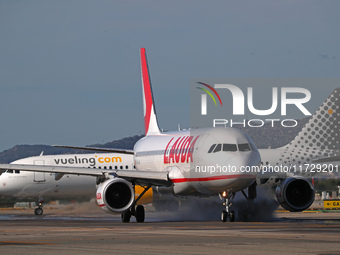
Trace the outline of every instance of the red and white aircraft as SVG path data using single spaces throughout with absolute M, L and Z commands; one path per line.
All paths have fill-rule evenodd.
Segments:
M 129 222 L 132 215 L 136 217 L 137 222 L 143 222 L 145 218 L 144 207 L 136 204 L 149 188 L 157 186 L 160 192 L 171 193 L 175 196 L 219 196 L 223 199 L 226 209 L 222 211 L 221 217 L 223 222 L 227 220 L 234 221 L 235 217 L 234 211 L 230 210 L 231 202 L 236 192 L 241 191 L 245 195 L 244 190 L 248 188 L 248 199 L 254 199 L 256 195 L 256 184 L 257 172 L 242 171 L 242 168 L 259 166 L 261 160 L 259 152 L 251 139 L 243 132 L 237 129 L 225 127 L 175 131 L 176 132 L 161 132 L 158 126 L 155 109 L 145 50 L 143 47 L 140 51 L 141 57 L 145 131 L 145 136 L 136 143 L 133 151 L 114 149 L 106 149 L 105 152 L 126 153 L 134 153 L 134 160 L 135 170 L 96 169 L 60 166 L 48 166 L 13 164 L 0 164 L 0 169 L 56 173 L 61 175 L 66 174 L 85 175 L 97 177 L 98 186 L 96 196 L 99 206 L 111 212 L 122 214 L 122 222 Z M 144 187 L 144 191 L 135 200 L 135 184 Z
M 319 174 L 331 178 L 338 175 L 340 166 L 340 130 L 337 126 L 340 122 L 340 87 L 332 92 L 293 140 L 281 148 L 271 149 L 259 149 L 262 161 L 260 172 L 257 179 L 257 185 L 271 187 L 266 192 L 272 191 L 276 188 L 276 198 L 282 207 L 293 212 L 306 210 L 313 202 L 315 191 L 313 185 L 308 179 Z M 94 184 L 102 184 L 102 169 L 134 169 L 134 151 L 116 153 L 109 149 L 102 149 L 105 153 L 100 154 L 42 155 L 20 159 L 10 163 L 18 165 L 40 165 L 91 168 L 99 173 L 96 181 L 92 176 L 52 173 L 46 173 L 8 170 L 0 176 L 0 196 L 11 196 L 16 198 L 37 199 L 38 203 L 35 214 L 42 215 L 42 199 L 59 199 L 79 197 L 91 197 L 95 195 L 96 188 Z M 170 187 L 154 186 L 150 189 L 138 200 L 138 204 L 150 203 L 165 204 L 173 199 L 172 194 L 181 194 L 179 188 L 189 188 L 188 184 L 175 176 L 172 180 L 174 184 Z M 183 141 L 174 138 L 167 146 L 165 155 L 161 152 L 161 158 L 156 160 L 163 161 L 164 165 L 150 166 L 150 169 L 167 168 L 166 172 L 172 170 L 166 166 L 185 162 L 186 157 L 191 158 L 192 154 L 175 155 L 176 146 L 180 150 L 186 146 L 190 138 L 183 136 Z M 217 156 L 226 155 L 226 151 L 234 151 L 235 155 L 245 149 L 235 144 L 223 145 L 216 138 L 207 153 Z M 203 168 L 196 164 L 195 169 L 212 173 L 218 171 L 217 167 Z M 135 199 L 139 197 L 144 189 L 135 184 Z M 197 180 L 191 179 L 191 185 L 201 189 L 203 185 Z M 251 197 L 255 196 L 254 189 L 250 190 Z M 212 174 L 205 178 L 213 178 Z

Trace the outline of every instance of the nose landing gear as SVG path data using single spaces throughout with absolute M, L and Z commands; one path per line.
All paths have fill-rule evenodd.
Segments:
M 223 210 L 221 214 L 221 218 L 222 222 L 226 222 L 229 219 L 230 222 L 234 222 L 235 220 L 235 212 L 229 208 L 232 206 L 232 201 L 235 196 L 235 193 L 232 193 L 228 194 L 228 193 L 224 191 L 220 196 L 223 201 L 223 205 L 225 206 L 225 210 Z
M 36 216 L 37 215 L 42 215 L 43 213 L 43 208 L 42 210 L 43 205 L 43 201 L 44 202 L 42 198 L 40 196 L 38 199 L 37 197 L 37 201 L 36 203 L 38 207 L 36 208 L 34 212 Z
M 225 206 L 225 210 L 223 210 L 221 214 L 221 218 L 222 222 L 226 222 L 229 218 L 230 223 L 235 221 L 235 213 L 232 209 L 231 211 L 232 202 L 234 198 L 236 193 L 234 192 L 229 192 L 225 191 L 219 194 L 220 198 L 224 201 L 223 204 Z M 241 191 L 244 196 L 247 200 L 248 206 L 248 210 L 247 209 L 245 214 L 250 214 L 248 213 L 247 212 L 248 211 L 252 212 L 254 205 L 254 200 L 257 196 L 256 186 L 256 182 L 253 183 L 253 184 L 248 187 L 248 196 L 242 189 Z

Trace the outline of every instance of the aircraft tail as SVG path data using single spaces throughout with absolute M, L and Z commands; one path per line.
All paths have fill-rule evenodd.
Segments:
M 329 160 L 333 157 L 339 157 L 340 153 L 340 88 L 336 88 L 332 93 L 323 103 L 298 134 L 290 143 L 285 146 L 284 145 L 286 157 L 290 157 L 291 163 L 307 162 L 312 159 L 320 159 Z
M 156 115 L 155 107 L 154 103 L 152 90 L 150 77 L 148 67 L 145 48 L 141 48 L 140 50 L 141 58 L 141 73 L 142 77 L 143 93 L 143 103 L 144 115 L 145 131 L 145 135 L 152 135 L 159 134 L 161 133 L 158 126 Z

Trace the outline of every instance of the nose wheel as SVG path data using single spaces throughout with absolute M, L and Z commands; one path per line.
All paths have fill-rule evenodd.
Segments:
M 231 211 L 232 202 L 234 198 L 236 193 L 234 192 L 229 192 L 225 191 L 219 194 L 220 198 L 224 201 L 223 204 L 225 206 L 225 210 L 222 211 L 221 216 L 221 221 L 224 222 L 228 221 L 233 222 L 235 221 L 235 213 L 232 209 Z M 248 196 L 242 189 L 241 191 L 244 196 L 247 200 L 248 204 L 248 209 L 251 209 L 253 206 L 254 200 L 257 196 L 256 183 L 255 181 L 253 184 L 248 187 Z
M 41 207 L 37 207 L 39 208 L 36 208 L 34 212 L 36 216 L 37 215 L 42 215 L 43 213 L 43 209 Z
M 225 206 L 225 210 L 222 211 L 221 216 L 221 221 L 224 222 L 228 221 L 233 222 L 235 221 L 235 213 L 232 209 L 231 211 L 232 201 L 235 196 L 235 193 L 232 193 L 228 194 L 225 192 L 223 192 L 220 196 L 223 200 L 224 201 L 223 204 Z
M 42 215 L 43 213 L 43 208 L 42 210 L 43 205 L 43 201 L 44 202 L 42 198 L 38 198 L 36 203 L 38 206 L 34 211 L 35 215 Z
M 230 222 L 234 222 L 235 220 L 235 212 L 232 210 L 229 211 L 229 213 L 225 210 L 223 210 L 221 214 L 221 220 L 222 222 L 226 222 L 229 219 Z

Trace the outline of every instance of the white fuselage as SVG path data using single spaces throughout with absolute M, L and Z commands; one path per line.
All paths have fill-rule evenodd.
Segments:
M 12 164 L 18 164 L 60 166 L 71 166 L 102 169 L 134 169 L 134 164 L 137 170 L 144 171 L 170 171 L 170 177 L 174 184 L 173 191 L 175 195 L 212 195 L 227 189 L 237 191 L 248 187 L 256 178 L 256 173 L 240 172 L 239 168 L 246 165 L 257 164 L 258 157 L 254 151 L 228 151 L 208 152 L 212 144 L 237 144 L 248 143 L 255 147 L 245 134 L 235 129 L 211 129 L 171 132 L 159 135 L 143 137 L 135 146 L 135 156 L 126 154 L 111 153 L 89 154 L 50 155 L 25 158 L 12 162 Z M 21 198 L 30 197 L 41 197 L 55 199 L 75 197 L 93 197 L 96 191 L 95 178 L 90 176 L 64 175 L 60 180 L 56 180 L 56 174 L 19 171 L 8 171 L 0 174 L 0 195 L 12 196 Z M 261 156 L 261 165 L 266 166 L 288 166 L 292 163 L 286 155 L 284 147 L 275 149 L 258 149 Z M 237 171 L 230 171 L 218 167 L 229 166 L 235 166 Z M 302 163 L 310 163 L 310 159 Z
M 25 158 L 12 162 L 14 164 L 81 167 L 101 169 L 131 170 L 135 168 L 139 171 L 168 171 L 173 184 L 173 195 L 191 195 L 195 196 L 208 195 L 215 195 L 223 191 L 234 192 L 247 188 L 257 179 L 257 172 L 240 171 L 243 166 L 259 166 L 261 157 L 251 139 L 244 133 L 238 129 L 226 128 L 210 128 L 202 129 L 172 132 L 156 135 L 146 136 L 135 144 L 135 155 L 113 153 L 93 154 L 78 154 L 41 156 Z M 0 176 L 0 195 L 5 195 L 17 197 L 41 197 L 55 199 L 74 197 L 94 196 L 96 187 L 96 178 L 89 176 L 79 176 L 66 174 L 58 180 L 58 174 L 52 173 L 24 172 L 7 171 Z M 235 146 L 236 150 L 229 149 L 224 145 Z M 248 145 L 248 149 L 241 149 L 241 145 Z M 209 152 L 212 146 L 217 147 Z
M 0 196 L 11 196 L 21 198 L 30 198 L 41 197 L 55 199 L 85 197 L 94 197 L 96 189 L 96 178 L 89 176 L 79 175 L 81 176 L 64 174 L 58 181 L 58 174 L 38 172 L 16 171 L 6 171 L 0 175 Z M 98 154 L 78 154 L 56 155 L 51 155 L 31 157 L 17 160 L 10 164 L 38 165 L 55 166 L 83 167 L 88 168 L 96 168 L 99 172 L 102 169 L 133 169 L 133 155 L 112 153 L 102 153 Z
M 175 195 L 213 195 L 224 191 L 235 192 L 249 187 L 257 177 L 257 173 L 252 173 L 244 171 L 240 168 L 247 166 L 258 166 L 260 163 L 260 156 L 255 146 L 250 138 L 240 130 L 231 128 L 208 128 L 206 129 L 187 130 L 146 136 L 136 143 L 134 148 L 136 169 L 143 171 L 169 171 L 169 176 L 173 183 L 173 190 Z M 213 145 L 220 146 L 221 150 L 217 149 L 208 152 Z M 227 147 L 233 144 L 237 150 L 229 150 Z M 243 145 L 247 145 L 249 149 L 241 149 Z

